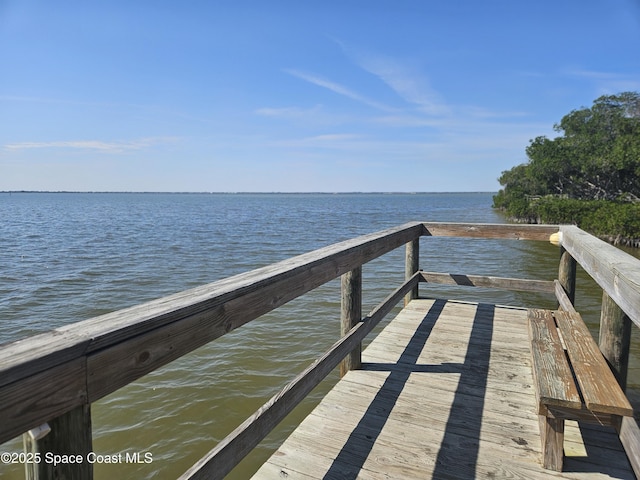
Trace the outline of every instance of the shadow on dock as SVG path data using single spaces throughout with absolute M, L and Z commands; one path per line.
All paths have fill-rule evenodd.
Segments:
M 476 311 L 464 363 L 444 363 L 437 365 L 420 365 L 418 360 L 435 325 L 447 302 L 443 300 L 436 300 L 421 322 L 396 364 L 372 363 L 363 364 L 363 369 L 371 371 L 390 371 L 389 375 L 323 478 L 327 480 L 334 479 L 356 478 L 384 427 L 394 406 L 412 373 L 459 373 L 459 386 L 449 412 L 449 418 L 445 432 L 435 463 L 433 478 L 444 478 L 454 470 L 474 471 L 479 449 L 483 407 L 487 381 L 495 305 L 479 304 Z M 467 418 L 465 439 L 461 439 L 450 424 L 457 418 Z M 474 396 L 464 394 L 464 386 L 473 384 Z M 470 411 L 479 413 L 469 416 Z M 357 461 L 353 452 L 358 452 Z M 381 415 L 380 411 L 386 411 L 386 415 Z M 461 449 L 461 441 L 466 444 Z

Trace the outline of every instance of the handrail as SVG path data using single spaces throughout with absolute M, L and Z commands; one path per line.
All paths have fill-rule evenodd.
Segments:
M 549 241 L 551 235 L 557 233 L 559 229 L 559 225 L 516 224 L 487 224 L 467 223 L 425 222 L 423 224 L 425 230 L 422 236 L 433 236 L 462 237 L 484 239 L 501 239 L 526 240 Z
M 560 281 L 556 279 L 554 282 L 554 288 L 556 297 L 559 303 L 559 307 L 563 310 L 572 313 L 578 313 L 575 309 L 573 304 L 562 285 Z
M 0 423 L 0 444 L 78 406 L 95 401 L 148 373 L 321 285 L 420 236 L 423 230 L 422 223 L 414 222 L 342 242 L 271 265 L 143 304 L 56 329 L 52 331 L 9 344 L 0 350 L 0 403 L 3 417 Z
M 391 300 L 397 301 L 420 281 L 461 285 L 554 292 L 563 308 L 573 308 L 575 269 L 571 270 L 571 262 L 579 263 L 636 324 L 640 327 L 640 262 L 573 226 L 510 224 L 485 224 L 430 222 L 411 222 L 403 225 L 341 242 L 264 267 L 173 295 L 57 329 L 0 347 L 0 444 L 52 419 L 62 418 L 79 409 L 89 418 L 88 433 L 90 443 L 90 404 L 146 374 L 331 280 L 360 268 L 363 264 L 403 245 L 407 245 L 407 282 L 382 304 L 387 311 Z M 544 281 L 470 275 L 417 272 L 417 241 L 422 236 L 437 236 L 548 241 L 560 229 L 562 250 L 568 255 L 568 267 L 561 265 L 557 281 Z M 268 413 L 263 427 L 273 428 L 285 410 L 280 409 L 280 399 L 294 391 L 296 398 L 303 398 L 309 385 L 335 367 L 334 363 L 373 326 L 374 312 L 358 323 L 321 359 L 302 373 L 272 400 L 277 414 Z M 628 422 L 622 424 L 621 437 L 629 438 L 624 448 L 639 441 L 640 435 Z M 213 452 L 232 448 L 232 439 L 225 440 Z M 234 433 L 244 437 L 247 424 Z M 210 465 L 211 456 L 207 456 L 200 461 Z M 381 311 L 375 311 L 375 319 L 382 316 Z M 313 371 L 311 382 L 305 374 Z
M 563 224 L 560 228 L 560 241 L 564 256 L 569 255 L 561 261 L 559 276 L 564 290 L 567 295 L 562 298 L 561 305 L 568 310 L 573 309 L 573 296 L 575 292 L 575 263 L 579 263 L 585 271 L 603 289 L 600 324 L 599 347 L 622 388 L 626 389 L 626 385 L 630 348 L 632 321 L 640 329 L 640 260 L 574 226 Z M 620 440 L 636 476 L 640 479 L 640 428 L 634 417 L 622 417 L 617 428 Z
M 562 225 L 560 229 L 562 236 L 561 244 L 582 267 L 631 319 L 640 328 L 640 261 L 623 251 L 587 233 L 575 226 L 569 225 Z
M 428 272 L 420 272 L 422 282 L 427 283 L 491 288 L 509 290 L 548 293 L 555 293 L 555 286 L 553 281 L 521 279 L 474 275 L 448 273 Z

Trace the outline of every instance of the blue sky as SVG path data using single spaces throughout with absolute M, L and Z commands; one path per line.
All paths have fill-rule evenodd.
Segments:
M 638 0 L 440 1 L 421 0 L 313 1 L 64 1 L 0 0 L 0 190 L 149 191 L 496 191 L 500 172 L 525 161 L 528 141 L 540 135 L 555 136 L 552 126 L 573 109 L 588 106 L 600 95 L 640 89 L 640 4 Z

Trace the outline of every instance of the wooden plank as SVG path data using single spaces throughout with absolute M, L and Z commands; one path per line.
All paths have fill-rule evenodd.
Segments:
M 416 457 L 412 462 L 421 459 L 434 461 L 437 456 L 444 431 L 460 439 L 462 444 L 471 445 L 478 434 L 469 418 L 477 417 L 478 411 L 470 407 L 467 413 L 449 419 L 446 415 L 456 395 L 455 390 L 449 395 L 432 395 L 430 390 L 416 390 L 412 402 L 407 402 L 406 388 L 394 404 L 389 400 L 388 413 L 379 409 L 367 412 L 369 424 L 360 424 L 362 412 L 371 406 L 373 398 L 378 403 L 379 397 L 375 390 L 365 391 L 356 387 L 352 390 L 332 391 L 300 426 L 288 442 L 295 438 L 301 447 L 313 444 L 315 449 L 330 448 L 340 448 L 350 438 L 358 437 L 358 441 L 350 443 L 350 452 L 356 451 L 361 442 L 365 445 L 375 439 L 374 451 L 368 456 L 382 454 L 395 457 L 395 451 L 415 451 Z M 533 429 L 537 425 L 532 421 L 529 429 L 519 429 L 507 418 L 500 414 L 493 416 L 483 414 L 482 435 L 484 450 L 502 451 L 510 446 L 510 456 L 526 460 L 531 457 L 531 446 L 539 440 Z M 435 399 L 436 404 L 428 408 L 424 407 L 424 396 Z M 384 428 L 379 432 L 369 426 L 384 423 Z M 392 469 L 383 468 L 380 473 L 391 474 Z M 436 434 L 430 436 L 430 432 L 440 432 L 440 437 Z M 364 450 L 360 456 L 366 457 L 368 452 Z M 518 439 L 519 444 L 512 440 L 514 436 Z M 426 432 L 424 425 L 430 425 Z
M 295 438 L 303 444 L 311 442 L 329 448 L 344 444 L 351 435 L 359 436 L 358 442 L 352 442 L 356 448 L 360 444 L 367 445 L 367 437 L 376 439 L 376 447 L 382 447 L 390 454 L 401 445 L 404 450 L 415 448 L 415 453 L 424 455 L 428 453 L 435 459 L 441 438 L 434 439 L 438 434 L 431 436 L 423 431 L 427 421 L 431 431 L 444 432 L 446 428 L 450 434 L 472 441 L 478 434 L 474 426 L 470 425 L 469 418 L 461 415 L 455 418 L 449 419 L 441 414 L 451 409 L 451 402 L 441 406 L 440 415 L 433 408 L 431 417 L 416 418 L 412 424 L 393 412 L 389 415 L 379 414 L 370 424 L 385 422 L 383 430 L 378 432 L 373 426 L 350 421 L 369 406 L 369 402 L 358 404 L 358 409 L 344 410 L 340 411 L 333 408 L 341 399 L 334 398 L 331 403 L 324 403 L 296 429 Z M 497 415 L 492 422 L 482 426 L 483 445 L 485 449 L 500 450 L 513 446 L 510 450 L 511 458 L 527 459 L 531 458 L 530 446 L 540 441 L 532 428 L 519 429 L 512 426 L 507 426 L 504 422 L 514 418 L 501 418 Z M 513 441 L 513 435 L 518 435 L 520 444 Z M 367 454 L 365 449 L 363 457 Z
M 410 424 L 420 425 L 444 422 L 467 424 L 468 419 L 479 413 L 476 407 L 478 399 L 485 399 L 483 410 L 487 423 L 492 424 L 503 431 L 510 422 L 505 423 L 506 417 L 537 428 L 537 417 L 533 411 L 534 401 L 531 394 L 524 393 L 525 389 L 520 389 L 512 384 L 510 395 L 492 388 L 490 393 L 476 383 L 467 383 L 459 390 L 459 376 L 455 373 L 412 374 L 408 383 L 398 382 L 388 376 L 384 376 L 383 380 L 376 378 L 373 384 L 369 382 L 382 372 L 362 371 L 357 374 L 351 373 L 335 386 L 327 402 L 336 396 L 351 399 L 330 408 L 341 410 L 354 410 L 349 414 L 343 414 L 347 417 L 358 418 L 358 411 L 363 412 L 362 406 L 367 404 L 375 397 L 380 399 L 383 406 L 386 396 L 389 400 L 387 404 L 394 412 L 394 418 Z M 442 412 L 451 406 L 451 401 L 458 395 L 463 399 L 460 418 L 443 418 Z M 316 414 L 330 416 L 331 412 L 325 412 L 320 404 Z M 394 396 L 393 392 L 403 390 L 399 396 Z M 391 394 L 381 391 L 383 385 Z M 516 434 L 517 429 L 511 433 Z M 425 398 L 429 399 L 427 404 Z
M 491 239 L 536 240 L 543 241 L 549 241 L 550 236 L 560 230 L 558 225 L 509 224 L 484 224 L 462 223 L 430 222 L 423 222 L 425 230 L 424 236 L 440 236 L 463 237 Z
M 375 360 L 378 364 L 382 360 L 396 364 L 406 363 L 423 367 L 441 362 L 446 362 L 452 365 L 463 365 L 466 361 L 481 360 L 491 353 L 491 361 L 515 363 L 519 366 L 528 366 L 530 362 L 526 359 L 521 358 L 522 352 L 513 347 L 515 342 L 528 341 L 527 337 L 519 336 L 512 338 L 512 344 L 508 345 L 506 340 L 502 342 L 483 340 L 478 334 L 474 332 L 474 340 L 482 343 L 470 349 L 465 341 L 470 337 L 466 332 L 457 336 L 453 333 L 438 331 L 437 337 L 439 344 L 446 346 L 448 350 L 433 347 L 434 340 L 430 340 L 424 345 L 414 345 L 410 348 L 415 354 L 415 358 L 407 359 L 401 357 L 406 350 L 406 338 L 404 338 L 405 331 L 394 329 L 390 331 L 404 336 L 394 339 L 383 339 L 378 342 L 372 342 L 369 346 L 372 355 L 377 354 Z
M 508 341 L 511 335 L 528 339 L 528 334 L 525 326 L 505 324 L 500 327 L 500 334 L 497 338 L 492 338 L 492 342 Z M 436 325 L 434 328 L 446 335 L 469 335 L 471 326 L 452 322 L 444 328 L 442 325 Z M 402 330 L 407 334 L 414 330 L 416 326 L 419 322 L 399 322 L 394 323 L 389 327 L 400 334 Z M 475 325 L 476 331 L 485 330 L 492 330 L 491 327 L 487 327 L 480 325 Z M 495 333 L 495 326 L 493 330 Z
M 423 281 L 430 283 L 465 286 L 493 288 L 511 290 L 550 293 L 555 293 L 555 287 L 553 281 L 548 281 L 499 277 L 461 274 L 429 272 L 421 272 Z
M 71 361 L 83 356 L 90 341 L 81 331 L 61 331 L 58 329 L 36 335 L 9 343 L 0 345 L 0 387 L 7 385 L 28 376 Z
M 551 312 L 546 310 L 530 309 L 528 313 L 533 375 L 538 397 L 538 413 L 544 413 L 546 406 L 557 406 L 580 409 L 581 405 L 580 397 L 573 381 L 573 377 L 562 347 Z
M 567 294 L 563 286 L 559 280 L 554 280 L 555 292 L 556 298 L 559 302 L 559 306 L 562 310 L 567 311 L 573 313 L 577 313 L 575 309 L 571 300 Z
M 360 468 L 353 464 L 358 462 L 357 455 L 345 455 L 339 465 L 334 462 L 335 450 L 328 446 L 317 450 L 302 450 L 305 438 L 301 438 L 298 444 L 285 443 L 277 458 L 273 458 L 252 477 L 254 480 L 271 479 L 275 478 L 341 480 L 347 479 L 370 480 L 396 480 L 442 478 L 467 480 L 473 478 L 507 478 L 516 480 L 565 479 L 592 479 L 631 478 L 622 471 L 607 467 L 606 471 L 613 474 L 593 472 L 566 474 L 544 470 L 532 463 L 511 459 L 497 451 L 491 452 L 475 465 L 458 461 L 454 467 L 451 462 L 458 459 L 443 458 L 437 467 L 431 459 L 437 457 L 426 444 L 421 455 L 418 448 L 412 456 L 399 448 L 386 450 L 377 448 L 372 452 L 369 460 Z M 467 438 L 453 438 L 457 452 L 462 452 L 469 448 Z M 437 444 L 439 439 L 427 428 L 424 433 L 433 444 Z M 584 465 L 578 463 L 577 468 L 585 469 Z M 332 475 L 326 475 L 330 470 Z
M 86 384 L 86 359 L 78 358 L 69 362 L 56 366 L 51 369 L 32 376 L 23 381 L 17 382 L 4 386 L 0 391 L 0 444 L 18 436 L 23 433 L 86 403 L 87 399 Z
M 284 466 L 276 465 L 275 463 L 267 462 L 261 466 L 260 470 L 251 478 L 255 480 L 271 480 L 280 478 L 290 480 L 314 480 L 318 477 L 305 474 Z
M 554 418 L 568 420 L 573 420 L 596 425 L 603 425 L 614 426 L 619 422 L 620 416 L 611 414 L 594 412 L 586 408 L 583 404 L 580 409 L 557 407 L 549 407 L 547 415 Z
M 412 368 L 410 364 L 385 364 L 385 359 L 381 358 L 375 368 L 380 368 L 384 371 L 392 368 L 395 374 L 410 375 L 413 383 L 423 383 L 417 376 L 423 375 L 427 378 L 427 373 L 433 373 L 432 377 L 428 377 L 431 382 L 430 388 L 447 390 L 456 388 L 459 375 L 464 372 L 471 374 L 471 378 L 467 379 L 465 385 L 461 387 L 460 394 L 481 394 L 486 386 L 485 382 L 490 381 L 492 389 L 497 392 L 510 392 L 516 389 L 526 390 L 531 388 L 530 367 L 519 368 L 512 371 L 507 369 L 510 364 L 506 362 L 497 362 L 489 367 L 486 372 L 473 367 L 464 369 L 459 365 L 449 363 L 443 354 L 441 363 L 427 364 Z M 445 375 L 455 375 L 453 384 Z M 481 373 L 489 373 L 490 380 L 486 380 Z M 370 370 L 374 368 L 366 363 L 363 368 Z M 473 357 L 469 361 L 476 361 Z M 437 363 L 441 359 L 435 359 Z
M 558 311 L 554 312 L 558 327 L 562 335 L 585 403 L 588 409 L 600 413 L 607 413 L 624 416 L 633 416 L 633 409 L 617 382 L 594 340 L 579 314 Z
M 454 379 L 440 384 L 450 383 L 449 393 L 439 389 L 432 389 L 432 376 L 426 382 L 418 384 L 407 384 L 401 395 L 395 402 L 387 424 L 397 423 L 399 431 L 406 433 L 405 437 L 410 437 L 410 428 L 413 424 L 418 429 L 428 425 L 428 430 L 445 430 L 464 435 L 466 421 L 481 414 L 473 407 L 475 399 L 470 397 L 459 404 L 469 406 L 464 412 L 458 410 L 455 418 L 446 418 L 452 397 L 461 394 Z M 495 396 L 492 389 L 487 391 L 482 416 L 481 447 L 486 450 L 490 444 L 502 445 L 503 452 L 511 457 L 518 454 L 513 451 L 505 451 L 514 438 L 526 446 L 529 451 L 539 443 L 537 416 L 526 414 L 532 408 L 533 400 L 530 395 L 514 392 L 504 398 Z M 341 387 L 352 379 L 353 371 L 349 377 L 339 383 L 332 391 L 344 398 L 348 398 L 349 402 L 337 400 L 333 397 L 325 397 L 331 406 L 324 407 L 324 401 L 314 410 L 313 415 L 319 415 L 324 419 L 343 419 L 345 429 L 351 429 L 376 393 L 377 389 L 368 385 L 364 377 L 370 372 L 357 372 L 357 376 L 364 381 L 359 381 L 354 387 L 346 389 Z M 609 454 L 603 457 L 610 463 L 613 456 Z M 425 398 L 430 400 L 427 408 L 424 403 Z M 382 411 L 376 410 L 381 417 L 386 414 Z M 475 397 L 479 398 L 484 396 L 480 391 Z M 470 440 L 476 437 L 469 431 Z M 375 414 L 370 409 L 366 415 Z M 419 436 L 423 438 L 428 434 L 423 433 Z M 321 434 L 316 441 L 321 441 Z M 592 451 L 590 461 L 594 456 Z
M 89 354 L 87 358 L 87 388 L 90 402 L 94 402 L 163 365 L 181 357 L 186 350 L 192 350 L 209 341 L 225 334 L 228 329 L 237 328 L 244 319 L 235 315 L 231 318 L 225 315 L 226 308 L 222 307 L 217 310 L 196 315 L 121 342 L 104 350 Z
M 640 260 L 574 226 L 562 225 L 561 229 L 562 235 L 562 245 L 581 266 L 622 309 L 636 325 L 640 326 Z
M 620 440 L 628 457 L 630 463 L 637 478 L 640 478 L 640 429 L 634 417 L 623 417 L 621 420 L 620 430 L 619 432 Z

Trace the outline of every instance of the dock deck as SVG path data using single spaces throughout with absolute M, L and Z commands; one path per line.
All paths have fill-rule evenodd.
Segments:
M 616 478 L 631 479 L 635 477 L 614 429 L 567 422 L 565 437 L 565 465 L 562 473 L 546 470 L 541 467 L 541 445 L 531 367 L 526 310 L 516 308 L 447 300 L 415 299 L 364 350 L 362 370 L 349 371 L 252 478 L 329 479 L 523 478 L 570 478 L 575 479 Z

